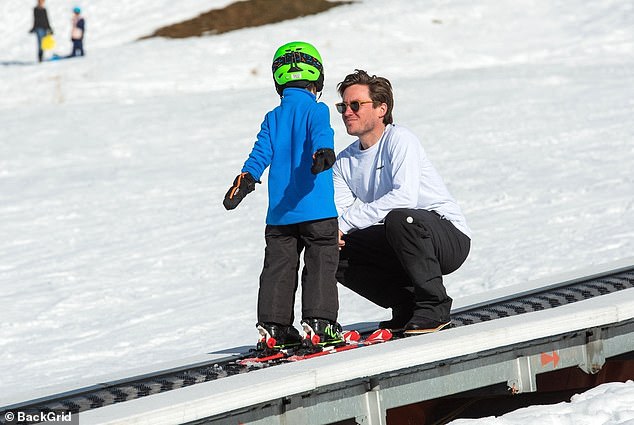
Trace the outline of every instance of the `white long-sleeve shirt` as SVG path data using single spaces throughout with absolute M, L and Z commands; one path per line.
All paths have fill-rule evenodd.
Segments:
M 335 190 L 335 201 L 339 218 L 339 229 L 345 234 L 354 229 L 363 229 L 381 222 L 392 209 L 403 208 L 433 210 L 450 221 L 459 230 L 471 238 L 471 232 L 457 203 L 449 192 L 442 179 L 428 158 L 418 138 L 406 128 L 395 125 L 387 125 L 381 139 L 368 149 L 362 150 L 358 139 L 338 155 L 333 171 Z

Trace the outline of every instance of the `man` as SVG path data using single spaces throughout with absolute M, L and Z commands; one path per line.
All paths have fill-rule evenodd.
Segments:
M 392 320 L 380 323 L 382 327 L 412 335 L 437 331 L 450 324 L 450 311 L 452 300 L 447 294 L 441 277 L 458 269 L 466 259 L 470 249 L 470 230 L 458 205 L 447 189 L 442 179 L 427 157 L 417 137 L 405 128 L 393 124 L 392 111 L 394 102 L 391 83 L 383 77 L 369 76 L 365 71 L 356 70 L 337 85 L 343 102 L 336 105 L 341 114 L 348 134 L 359 138 L 339 154 L 333 169 L 341 251 L 337 276 L 339 282 L 378 305 L 392 309 Z

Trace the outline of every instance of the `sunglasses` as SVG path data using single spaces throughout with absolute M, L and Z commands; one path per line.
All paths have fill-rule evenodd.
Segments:
M 346 111 L 348 106 L 354 112 L 358 112 L 362 104 L 372 103 L 376 102 L 372 100 L 362 101 L 358 101 L 356 100 L 349 103 L 339 103 L 335 104 L 336 108 L 339 113 L 344 114 Z

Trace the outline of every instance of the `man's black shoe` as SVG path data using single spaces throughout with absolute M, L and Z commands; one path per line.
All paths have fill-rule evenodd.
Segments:
M 379 322 L 379 329 L 387 329 L 393 332 L 400 332 L 404 330 L 405 326 L 409 323 L 412 318 L 413 314 L 413 308 L 408 306 L 409 307 L 401 306 L 392 307 L 392 319 L 387 321 L 383 321 Z
M 410 336 L 431 333 L 439 331 L 445 328 L 450 327 L 451 323 L 451 320 L 441 322 L 429 319 L 422 318 L 418 318 L 414 317 L 409 321 L 405 327 L 404 336 Z

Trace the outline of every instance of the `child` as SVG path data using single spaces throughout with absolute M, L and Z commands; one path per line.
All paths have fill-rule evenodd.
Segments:
M 335 162 L 334 143 L 334 132 L 331 127 L 328 106 L 316 101 L 316 94 L 323 89 L 324 74 L 321 57 L 316 48 L 306 42 L 291 42 L 280 47 L 275 53 L 272 68 L 276 89 L 281 98 L 281 104 L 266 114 L 252 151 L 225 197 L 223 204 L 227 210 L 235 208 L 247 194 L 254 190 L 266 167 L 270 167 L 268 181 L 269 204 L 266 220 L 265 238 L 266 242 L 264 265 L 260 278 L 257 317 L 257 327 L 261 335 L 258 349 L 278 349 L 286 346 L 299 345 L 302 341 L 294 325 L 294 300 L 297 287 L 300 252 L 304 250 L 304 268 L 302 272 L 302 325 L 306 334 L 305 344 L 314 349 L 341 341 L 341 328 L 336 321 L 338 312 L 338 295 L 335 276 L 338 263 L 338 226 L 331 166 Z
M 73 46 L 71 53 L 68 57 L 84 56 L 83 41 L 84 37 L 85 25 L 85 19 L 81 15 L 81 10 L 78 6 L 73 9 L 72 28 L 71 35 L 71 39 Z

